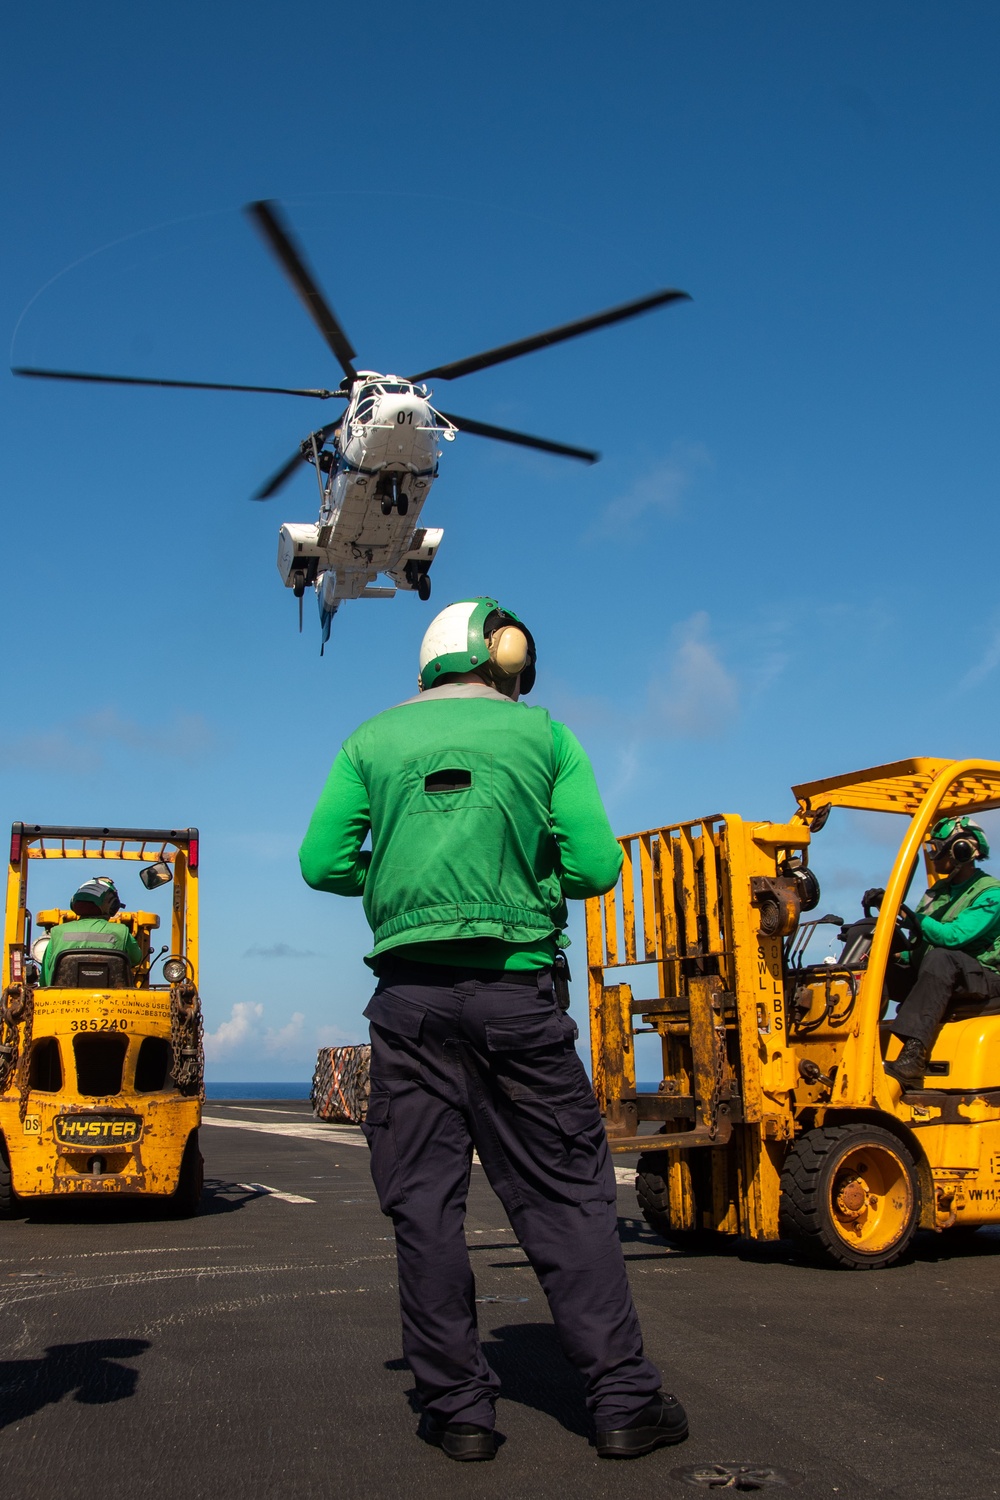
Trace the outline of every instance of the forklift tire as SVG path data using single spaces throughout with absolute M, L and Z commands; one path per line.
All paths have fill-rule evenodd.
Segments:
M 656 1233 L 679 1248 L 687 1250 L 707 1250 L 719 1245 L 722 1237 L 717 1231 L 701 1229 L 680 1230 L 671 1226 L 669 1207 L 669 1183 L 660 1170 L 661 1158 L 656 1154 L 640 1156 L 636 1171 L 636 1194 L 643 1217 Z
M 0 1219 L 5 1219 L 13 1217 L 17 1211 L 19 1201 L 12 1185 L 12 1175 L 7 1146 L 4 1137 L 0 1134 Z
M 796 1141 L 785 1160 L 781 1180 L 781 1227 L 811 1260 L 845 1269 L 878 1269 L 891 1265 L 907 1251 L 919 1224 L 919 1192 L 914 1160 L 905 1145 L 888 1130 L 864 1122 L 811 1130 Z
M 198 1213 L 203 1191 L 204 1175 L 204 1162 L 198 1146 L 198 1133 L 195 1129 L 189 1137 L 182 1160 L 178 1185 L 173 1195 L 167 1201 L 167 1210 L 170 1217 L 179 1219 L 193 1217 Z

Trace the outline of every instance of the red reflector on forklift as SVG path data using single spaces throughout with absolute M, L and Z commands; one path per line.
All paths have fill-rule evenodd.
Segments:
M 199 838 L 193 837 L 189 840 L 188 847 L 188 856 L 187 860 L 189 869 L 195 872 L 198 868 L 199 858 Z
M 18 864 L 21 858 L 22 832 L 22 825 L 17 823 L 12 826 L 10 846 L 9 862 L 12 864 Z

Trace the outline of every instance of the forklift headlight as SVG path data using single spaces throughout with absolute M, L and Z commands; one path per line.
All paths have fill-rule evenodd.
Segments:
M 164 977 L 171 985 L 179 983 L 187 977 L 187 963 L 184 958 L 172 957 L 166 960 L 163 966 Z
M 36 939 L 31 946 L 31 957 L 36 963 L 41 963 L 50 940 L 47 934 Z

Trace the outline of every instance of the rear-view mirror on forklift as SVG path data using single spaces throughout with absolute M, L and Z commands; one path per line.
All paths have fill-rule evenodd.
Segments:
M 172 873 L 169 864 L 165 861 L 161 860 L 139 870 L 139 877 L 146 890 L 153 890 L 171 881 Z

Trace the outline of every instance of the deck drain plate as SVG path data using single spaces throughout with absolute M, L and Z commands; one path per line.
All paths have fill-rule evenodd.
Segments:
M 671 1471 L 671 1477 L 708 1489 L 747 1492 L 792 1486 L 800 1482 L 802 1475 L 790 1470 L 783 1470 L 764 1465 L 730 1462 L 726 1463 L 710 1463 L 676 1468 Z

